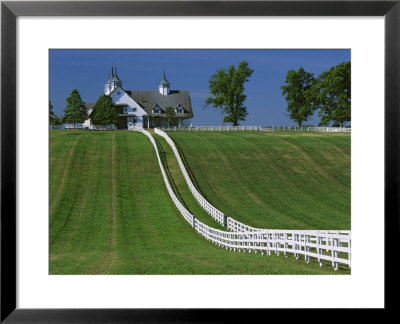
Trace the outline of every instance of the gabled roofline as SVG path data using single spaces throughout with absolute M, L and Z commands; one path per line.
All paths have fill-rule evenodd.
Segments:
M 126 91 L 119 86 L 117 87 L 107 95 L 109 96 L 119 89 L 125 92 L 126 94 Z

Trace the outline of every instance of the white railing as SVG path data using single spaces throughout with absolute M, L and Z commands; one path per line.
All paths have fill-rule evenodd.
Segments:
M 256 231 L 245 231 L 231 232 L 219 230 L 211 227 L 201 222 L 185 208 L 177 198 L 170 185 L 164 168 L 162 164 L 156 143 L 154 139 L 150 133 L 143 129 L 138 127 L 133 127 L 132 130 L 140 132 L 147 136 L 150 140 L 154 147 L 165 184 L 170 195 L 176 206 L 183 216 L 192 226 L 196 231 L 208 240 L 222 247 L 235 251 L 252 252 L 270 255 L 273 252 L 278 255 L 282 252 L 287 257 L 291 252 L 297 259 L 302 254 L 308 263 L 312 257 L 318 259 L 321 267 L 325 261 L 331 262 L 332 266 L 337 270 L 340 263 L 351 266 L 350 255 L 351 244 L 350 233 L 348 235 L 323 231 L 280 230 L 269 230 L 259 229 Z M 347 258 L 343 258 L 343 254 L 347 254 Z M 240 226 L 238 222 L 234 226 Z M 231 219 L 230 223 L 233 224 Z
M 172 127 L 160 127 L 164 131 L 188 131 L 199 132 L 203 131 L 210 132 L 233 131 L 239 132 L 242 131 L 291 131 L 322 132 L 351 132 L 351 128 L 329 127 L 311 127 L 305 126 L 301 127 L 295 126 L 273 126 L 269 127 L 253 126 L 191 126 L 179 127 L 176 126 Z
M 258 232 L 263 231 L 266 229 L 253 227 L 240 222 L 230 217 L 227 217 L 227 228 L 232 231 L 237 232 Z M 333 234 L 337 234 L 350 235 L 351 231 L 349 230 L 307 230 L 310 232 L 316 232 Z
M 210 203 L 201 195 L 193 184 L 188 173 L 187 172 L 179 153 L 174 143 L 170 137 L 164 132 L 156 128 L 155 129 L 155 133 L 161 136 L 165 139 L 172 149 L 177 160 L 182 173 L 192 194 L 203 209 L 208 213 L 218 222 L 222 225 L 226 227 L 226 218 L 224 214 L 216 208 Z
M 179 127 L 176 126 L 172 127 L 161 127 L 163 131 L 192 131 L 196 132 L 201 131 L 265 131 L 269 130 L 272 131 L 272 128 L 268 128 L 259 126 L 189 126 Z
M 279 255 L 279 252 L 292 253 L 298 258 L 299 254 L 304 255 L 308 263 L 310 257 L 316 257 L 322 266 L 324 260 L 331 261 L 335 269 L 338 269 L 338 263 L 346 264 L 351 268 L 351 231 L 343 230 L 286 230 L 266 229 L 256 228 L 237 221 L 231 217 L 227 217 L 220 211 L 203 198 L 194 186 L 189 176 L 173 141 L 166 133 L 156 128 L 155 133 L 163 137 L 172 148 L 181 170 L 193 195 L 202 207 L 216 220 L 232 232 L 226 232 L 215 229 L 203 224 L 196 219 L 193 222 L 195 229 L 208 239 L 222 246 L 235 250 L 261 251 L 263 254 L 266 250 L 270 254 L 272 250 Z M 331 250 L 331 255 L 325 255 Z M 339 253 L 344 254 L 344 256 L 339 257 Z M 240 233 L 239 237 L 231 235 L 237 235 Z
M 100 131 L 109 130 L 117 130 L 117 127 L 113 124 L 109 125 L 92 125 L 88 126 L 88 129 L 93 130 L 102 130 Z
M 67 124 L 63 127 L 66 129 L 83 129 L 83 126 L 79 125 Z
M 176 196 L 168 180 L 167 175 L 163 166 L 161 160 L 158 150 L 157 145 L 152 135 L 147 131 L 140 127 L 135 127 L 135 126 L 130 128 L 130 130 L 140 132 L 147 136 L 150 140 L 153 145 L 156 152 L 157 157 L 160 169 L 169 194 L 171 198 L 174 202 L 178 209 L 186 220 L 193 226 L 194 226 L 194 221 L 195 217 L 186 209 Z
M 227 227 L 230 231 L 242 233 L 253 233 L 266 234 L 269 239 L 269 247 L 268 251 L 274 250 L 273 241 L 278 245 L 278 253 L 280 246 L 285 251 L 285 244 L 298 251 L 298 240 L 306 242 L 304 251 L 299 253 L 307 257 L 317 257 L 322 267 L 323 261 L 324 260 L 332 261 L 332 265 L 337 269 L 337 263 L 343 263 L 349 265 L 351 268 L 351 231 L 347 230 L 276 230 L 257 228 L 249 226 L 230 217 L 227 217 Z M 329 251 L 331 251 L 331 257 L 327 256 L 323 254 Z M 345 254 L 345 257 L 339 258 L 339 253 Z M 314 248 L 315 252 L 309 249 Z M 288 251 L 293 252 L 296 256 L 297 252 Z

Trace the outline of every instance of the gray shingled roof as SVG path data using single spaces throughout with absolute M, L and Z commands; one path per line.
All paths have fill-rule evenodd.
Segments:
M 159 116 L 164 116 L 164 114 L 166 107 L 171 106 L 174 108 L 180 104 L 184 109 L 184 113 L 181 117 L 188 118 L 193 118 L 192 108 L 189 91 L 183 90 L 171 90 L 169 95 L 163 95 L 158 91 L 138 91 L 134 90 L 132 91 L 126 91 L 132 98 L 136 102 L 145 110 L 147 114 L 152 115 L 152 109 L 156 104 L 161 108 L 162 112 Z

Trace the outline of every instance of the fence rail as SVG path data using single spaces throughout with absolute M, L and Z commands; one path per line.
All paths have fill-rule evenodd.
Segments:
M 203 209 L 208 213 L 219 223 L 224 226 L 226 226 L 226 216 L 221 211 L 216 208 L 210 203 L 201 195 L 193 184 L 189 175 L 187 172 L 183 162 L 179 153 L 174 143 L 170 137 L 164 132 L 156 128 L 155 129 L 155 133 L 161 136 L 165 139 L 172 149 L 177 160 L 182 173 L 192 194 Z
M 115 126 L 114 124 L 108 125 L 92 125 L 86 126 L 82 125 L 64 124 L 62 125 L 51 125 L 49 126 L 51 130 L 54 129 L 70 129 L 89 130 L 117 130 L 116 124 Z
M 233 131 L 239 132 L 250 131 L 264 131 L 268 132 L 281 131 L 291 131 L 314 132 L 351 132 L 351 128 L 329 127 L 312 127 L 304 126 L 306 127 L 288 126 L 273 126 L 269 127 L 255 126 L 191 126 L 179 127 L 173 126 L 175 127 L 160 127 L 164 131 L 188 131 L 199 132 L 203 131 L 210 132 Z
M 336 271 L 341 263 L 351 266 L 351 235 L 350 231 L 321 231 L 281 230 L 259 229 L 248 226 L 224 215 L 203 198 L 205 202 L 202 207 L 211 210 L 216 210 L 222 214 L 226 226 L 234 232 L 224 231 L 213 228 L 201 222 L 185 208 L 176 196 L 169 182 L 159 154 L 156 142 L 150 133 L 142 128 L 134 127 L 130 130 L 140 132 L 147 136 L 153 145 L 156 153 L 160 169 L 169 194 L 180 212 L 186 220 L 195 230 L 205 238 L 213 243 L 231 250 L 241 252 L 251 252 L 265 254 L 269 255 L 273 252 L 278 255 L 282 252 L 287 257 L 292 253 L 297 259 L 302 254 L 306 262 L 310 262 L 310 258 L 316 258 L 322 267 L 324 261 L 329 261 Z M 167 137 L 163 136 L 160 130 L 155 129 L 155 132 L 166 138 L 168 143 L 174 148 L 179 157 L 178 161 L 183 167 L 185 177 L 189 177 L 184 167 L 177 150 L 172 140 L 164 133 Z

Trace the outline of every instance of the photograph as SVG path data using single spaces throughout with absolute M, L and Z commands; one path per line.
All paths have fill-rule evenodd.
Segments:
M 49 49 L 49 275 L 351 275 L 351 49 L 54 49 Z

